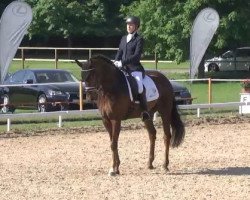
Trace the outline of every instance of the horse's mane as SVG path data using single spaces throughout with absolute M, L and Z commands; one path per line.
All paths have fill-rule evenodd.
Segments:
M 94 56 L 91 58 L 96 59 L 101 59 L 108 63 L 112 65 L 114 65 L 114 63 L 107 57 L 101 54 L 99 54 Z
M 94 59 L 105 62 L 105 63 L 109 65 L 105 65 L 108 67 L 116 73 L 117 80 L 121 82 L 117 82 L 117 84 L 113 84 L 113 89 L 114 89 L 116 94 L 121 93 L 119 92 L 127 91 L 127 83 L 124 76 L 122 71 L 117 67 L 114 64 L 109 58 L 101 54 L 97 54 L 99 55 L 96 55 L 90 58 L 93 59 Z

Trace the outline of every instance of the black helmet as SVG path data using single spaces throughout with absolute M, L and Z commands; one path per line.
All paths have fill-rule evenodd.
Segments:
M 140 25 L 140 18 L 135 16 L 131 16 L 126 19 L 126 23 L 130 23 L 135 24 L 138 28 Z

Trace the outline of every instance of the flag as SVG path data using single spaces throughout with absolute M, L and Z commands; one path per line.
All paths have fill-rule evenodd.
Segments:
M 8 71 L 9 66 L 16 53 L 17 50 L 23 38 L 26 33 L 29 26 L 32 20 L 32 9 L 27 3 L 19 1 L 14 1 L 7 6 L 2 15 L 0 22 L 0 62 L 1 82 L 2 84 Z
M 219 23 L 219 16 L 216 10 L 215 10 L 211 8 L 206 8 L 202 10 L 201 10 L 194 21 L 192 28 L 191 34 L 190 45 L 190 77 L 192 80 L 197 72 L 198 68 L 207 48 L 213 37 L 218 27 Z

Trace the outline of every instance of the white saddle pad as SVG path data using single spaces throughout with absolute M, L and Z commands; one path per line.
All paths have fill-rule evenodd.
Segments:
M 152 79 L 148 76 L 146 75 L 144 79 L 143 80 L 143 84 L 146 89 L 146 96 L 147 102 L 153 101 L 157 99 L 158 99 L 159 95 L 158 89 L 157 88 L 155 84 Z M 134 101 L 131 89 L 131 87 L 128 81 L 126 76 L 125 75 L 129 91 L 129 93 L 131 101 Z

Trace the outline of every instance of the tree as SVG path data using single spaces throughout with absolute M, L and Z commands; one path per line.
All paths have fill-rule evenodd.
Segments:
M 211 7 L 218 11 L 220 18 L 220 24 L 216 34 L 211 43 L 209 49 L 212 52 L 241 45 L 250 45 L 250 38 L 248 34 L 250 31 L 250 11 L 249 13 L 250 4 L 249 0 L 180 0 L 176 1 L 168 0 L 140 0 L 132 3 L 131 5 L 122 7 L 121 11 L 124 15 L 128 13 L 139 16 L 142 21 L 141 31 L 146 41 L 146 52 L 151 54 L 155 50 L 157 51 L 159 58 L 175 60 L 179 62 L 185 60 L 189 57 L 189 42 L 192 23 L 199 12 L 204 8 Z
M 105 38 L 121 35 L 124 27 L 122 25 L 122 18 L 119 11 L 121 4 L 128 5 L 132 0 L 62 0 L 25 0 L 31 5 L 33 12 L 33 21 L 31 26 L 29 30 L 29 34 L 30 38 L 34 36 L 38 36 L 45 40 L 53 36 L 62 36 L 68 40 L 68 46 L 71 46 L 71 38 L 76 37 L 101 37 L 107 42 Z
M 101 23 L 105 22 L 104 13 L 104 8 L 102 3 L 98 0 L 75 1 L 65 0 L 26 0 L 32 6 L 33 12 L 33 21 L 29 31 L 29 35 L 31 36 L 38 34 L 59 35 L 68 38 L 79 34 L 83 35 L 98 34 L 102 35 L 102 27 L 98 26 Z

